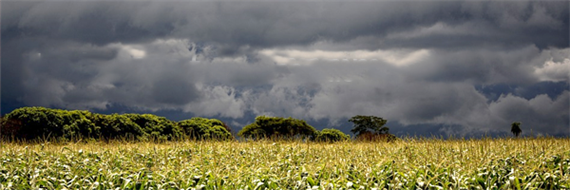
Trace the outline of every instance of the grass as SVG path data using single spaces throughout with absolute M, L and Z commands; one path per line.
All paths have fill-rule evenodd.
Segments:
M 202 141 L 166 142 L 161 143 L 143 142 L 134 143 L 124 142 L 104 143 L 100 142 L 51 144 L 47 143 L 1 143 L 0 148 L 0 189 L 208 189 L 404 189 L 570 189 L 570 138 L 534 138 L 516 139 L 497 139 L 463 140 L 406 139 L 388 143 L 345 142 L 335 143 L 310 143 L 285 141 L 227 142 Z

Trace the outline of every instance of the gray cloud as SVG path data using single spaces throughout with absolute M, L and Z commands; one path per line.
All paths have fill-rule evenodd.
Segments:
M 540 47 L 567 47 L 568 19 L 568 10 L 564 1 L 532 2 L 363 2 L 355 3 L 333 2 L 206 2 L 70 2 L 52 2 L 30 3 L 7 2 L 4 7 L 13 8 L 3 10 L 3 31 L 18 28 L 23 33 L 30 32 L 34 35 L 47 35 L 58 38 L 70 39 L 97 44 L 113 42 L 129 42 L 166 37 L 189 38 L 194 41 L 215 42 L 236 47 L 247 45 L 254 47 L 266 47 L 298 44 L 308 44 L 322 40 L 330 40 L 342 42 L 364 36 L 375 36 L 380 42 L 373 48 L 408 47 L 446 47 L 453 48 L 478 45 L 491 46 L 512 46 L 518 44 L 535 44 Z
M 524 87 L 551 81 L 568 83 L 569 31 L 568 7 L 565 1 L 485 2 L 480 1 L 434 2 L 208 2 L 109 2 L 105 1 L 71 2 L 50 1 L 40 2 L 9 2 L 2 2 L 2 105 L 15 104 L 103 110 L 116 105 L 135 110 L 188 112 L 198 116 L 221 117 L 243 120 L 247 113 L 297 117 L 314 121 L 328 119 L 332 126 L 356 114 L 379 115 L 404 126 L 441 125 L 447 133 L 502 132 L 513 121 L 520 121 L 534 131 L 547 134 L 568 134 L 568 91 L 564 90 L 555 97 L 540 94 L 529 98 L 506 93 L 490 96 L 474 86 L 512 85 L 519 91 L 533 91 Z
M 565 91 L 553 100 L 546 95 L 539 95 L 529 100 L 514 96 L 510 94 L 502 97 L 498 100 L 490 104 L 489 108 L 492 114 L 502 118 L 495 124 L 502 126 L 506 126 L 514 121 L 522 121 L 522 126 L 526 127 L 525 133 L 530 134 L 532 129 L 534 133 L 549 134 L 565 134 L 570 132 L 570 128 L 568 127 L 570 124 L 568 106 L 570 105 L 569 98 L 570 96 L 569 91 Z

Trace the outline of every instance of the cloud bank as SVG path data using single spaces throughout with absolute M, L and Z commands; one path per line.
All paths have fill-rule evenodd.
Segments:
M 569 118 L 569 79 L 570 63 L 568 1 L 490 2 L 486 1 L 356 2 L 191 2 L 125 1 L 119 2 L 97 1 L 73 2 L 51 1 L 33 2 L 7 1 L 2 3 L 1 41 L 2 113 L 6 113 L 19 106 L 42 106 L 75 109 L 105 110 L 116 105 L 143 112 L 171 111 L 195 116 L 220 117 L 231 123 L 252 119 L 256 115 L 290 116 L 315 122 L 325 120 L 328 126 L 348 130 L 347 119 L 357 114 L 377 115 L 395 123 L 397 127 L 391 129 L 411 131 L 408 127 L 436 126 L 447 134 L 507 133 L 511 122 L 520 120 L 525 131 L 554 135 L 570 135 Z

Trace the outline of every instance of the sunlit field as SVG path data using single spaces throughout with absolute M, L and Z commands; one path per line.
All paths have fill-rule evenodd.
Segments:
M 208 189 L 413 189 L 570 189 L 570 139 L 543 138 L 505 139 L 464 140 L 404 139 L 387 143 L 353 142 L 323 143 L 291 141 L 220 142 L 214 141 L 195 141 L 154 143 L 104 142 L 52 143 L 2 143 L 0 147 L 0 189 Z

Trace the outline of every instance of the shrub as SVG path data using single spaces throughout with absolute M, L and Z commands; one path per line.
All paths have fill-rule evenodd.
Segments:
M 335 129 L 329 129 L 327 128 L 317 133 L 315 140 L 321 142 L 330 142 L 345 141 L 351 138 L 350 137 L 350 136 L 346 134 L 339 130 Z

